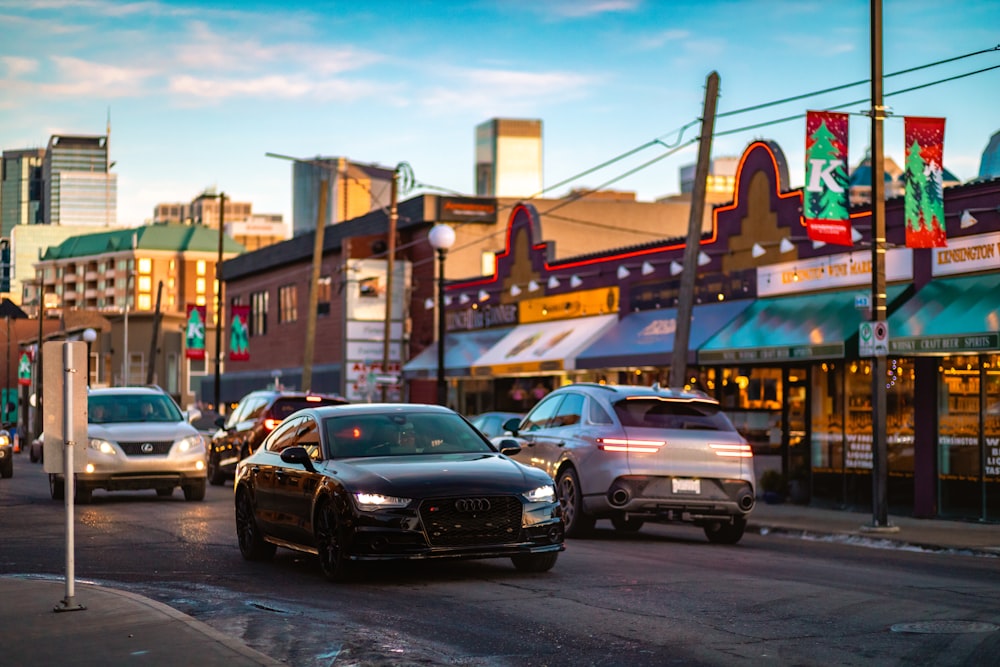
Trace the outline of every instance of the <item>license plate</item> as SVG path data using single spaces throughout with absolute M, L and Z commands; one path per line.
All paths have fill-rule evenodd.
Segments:
M 700 479 L 694 479 L 672 478 L 672 489 L 674 494 L 700 494 Z

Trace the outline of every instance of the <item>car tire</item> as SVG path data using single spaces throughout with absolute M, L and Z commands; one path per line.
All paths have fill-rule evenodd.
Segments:
M 536 554 L 520 554 L 511 557 L 511 561 L 517 570 L 524 572 L 539 573 L 546 572 L 552 569 L 556 563 L 558 558 L 558 552 L 548 552 Z
M 645 522 L 641 519 L 630 517 L 616 516 L 611 518 L 612 524 L 616 531 L 625 532 L 636 532 L 641 529 Z
M 742 517 L 735 517 L 731 523 L 719 522 L 713 522 L 704 526 L 704 531 L 709 541 L 714 544 L 735 544 L 740 541 L 745 531 L 747 523 L 746 518 Z
M 161 487 L 156 489 L 156 493 L 158 497 L 169 497 L 173 495 L 174 489 L 173 487 Z
M 39 457 L 34 447 L 29 446 L 29 460 L 31 463 L 35 463 L 39 461 Z
M 560 472 L 557 479 L 557 493 L 562 509 L 562 513 L 565 526 L 565 533 L 567 537 L 582 537 L 587 535 L 593 530 L 596 519 L 584 513 L 583 508 L 582 494 L 578 476 L 574 468 L 568 467 Z
M 264 561 L 272 559 L 276 551 L 276 545 L 265 541 L 256 520 L 252 499 L 246 490 L 242 490 L 237 494 L 236 507 L 236 526 L 238 542 L 241 554 L 246 561 Z
M 3 465 L 0 469 L 0 477 L 7 479 L 11 478 L 13 475 L 13 458 L 7 458 Z
M 320 565 L 324 575 L 330 582 L 342 582 L 348 580 L 349 576 L 350 563 L 346 548 L 345 536 L 333 503 L 328 500 L 320 504 L 317 510 L 314 531 Z
M 55 474 L 49 474 L 49 483 L 50 495 L 53 500 L 65 500 L 65 481 L 57 478 Z
M 206 494 L 206 479 L 200 479 L 182 486 L 184 497 L 186 501 L 203 501 Z
M 220 469 L 219 462 L 219 458 L 217 454 L 213 452 L 209 456 L 207 467 L 207 478 L 210 484 L 214 486 L 222 486 L 225 482 L 226 476 Z

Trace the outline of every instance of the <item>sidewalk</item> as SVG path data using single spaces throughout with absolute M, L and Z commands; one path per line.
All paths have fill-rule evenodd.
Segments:
M 54 613 L 65 601 L 65 580 L 24 576 L 0 576 L 0 627 L 4 627 L 0 663 L 17 667 L 62 664 L 101 666 L 135 663 L 156 667 L 197 664 L 206 667 L 274 666 L 283 664 L 166 605 L 132 593 L 76 582 L 73 603 L 85 605 L 85 610 Z M 763 535 L 775 534 L 856 541 L 876 545 L 887 540 L 889 545 L 965 555 L 1000 557 L 1000 525 L 890 516 L 888 529 L 872 529 L 872 514 L 815 508 L 791 504 L 759 504 L 751 514 L 747 531 Z

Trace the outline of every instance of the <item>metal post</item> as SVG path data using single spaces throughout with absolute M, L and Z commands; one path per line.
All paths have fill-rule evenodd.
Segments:
M 215 320 L 215 364 L 214 387 L 214 409 L 221 414 L 223 412 L 220 406 L 221 394 L 221 379 L 220 375 L 221 353 L 221 329 L 224 310 L 222 298 L 222 288 L 221 267 L 223 260 L 225 204 L 226 196 L 223 191 L 219 196 L 220 207 L 218 241 L 217 260 L 215 269 L 216 283 L 215 289 L 216 293 Z
M 75 561 L 74 508 L 75 483 L 74 472 L 74 449 L 76 445 L 74 438 L 75 417 L 73 403 L 73 375 L 78 372 L 73 361 L 73 343 L 63 343 L 63 360 L 64 370 L 63 403 L 64 469 L 64 497 L 66 512 L 66 576 L 65 597 L 54 611 L 69 611 L 86 609 L 82 605 L 75 604 Z
M 885 256 L 886 246 L 884 190 L 883 123 L 885 109 L 883 105 L 882 40 L 882 11 L 881 0 L 871 0 L 871 88 L 872 106 L 871 111 L 872 161 L 871 191 L 872 195 L 871 216 L 872 323 L 885 322 L 886 318 Z M 872 527 L 877 529 L 888 528 L 887 488 L 886 393 L 886 356 L 876 354 L 872 361 L 872 491 L 873 514 Z
M 393 178 L 391 186 L 389 220 L 387 238 L 387 270 L 385 296 L 386 300 L 382 366 L 381 372 L 384 376 L 389 374 L 390 353 L 391 345 L 393 293 L 393 282 L 395 267 L 396 241 L 396 233 L 398 222 L 398 187 L 400 176 L 400 170 L 398 166 L 393 174 Z M 386 403 L 388 387 L 384 382 L 381 386 L 381 401 Z
M 437 248 L 439 266 L 438 277 L 438 295 L 437 304 L 438 326 L 437 373 L 437 403 L 443 406 L 447 405 L 447 385 L 445 377 L 445 341 L 446 329 L 445 306 L 445 261 L 447 250 L 443 248 Z
M 312 369 L 314 357 L 318 302 L 319 281 L 321 276 L 323 252 L 325 240 L 326 213 L 329 187 L 328 178 L 321 178 L 317 218 L 314 241 L 311 276 L 309 287 L 309 300 L 307 316 L 302 373 L 302 390 L 309 393 L 312 389 Z M 320 167 L 327 169 L 322 164 L 317 163 Z

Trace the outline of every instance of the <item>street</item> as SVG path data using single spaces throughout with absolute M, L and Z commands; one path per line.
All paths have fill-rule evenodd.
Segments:
M 767 662 L 784 665 L 899 665 L 923 662 L 939 665 L 989 664 L 1000 654 L 1000 632 L 975 631 L 974 622 L 1000 624 L 998 559 L 886 549 L 748 533 L 736 547 L 710 545 L 696 527 L 647 525 L 637 534 L 618 533 L 602 521 L 592 539 L 571 540 L 550 574 L 523 574 L 506 560 L 372 565 L 361 569 L 358 582 L 339 586 L 325 582 L 314 559 L 281 549 L 271 564 L 243 561 L 235 540 L 231 486 L 209 488 L 205 502 L 186 502 L 179 490 L 166 500 L 151 492 L 95 493 L 93 504 L 75 508 L 75 578 L 133 592 L 161 601 L 289 665 L 661 665 L 668 664 L 723 665 Z M 22 454 L 15 459 L 15 477 L 0 481 L 0 574 L 45 575 L 57 579 L 65 576 L 65 515 L 63 503 L 50 500 L 43 469 Z

